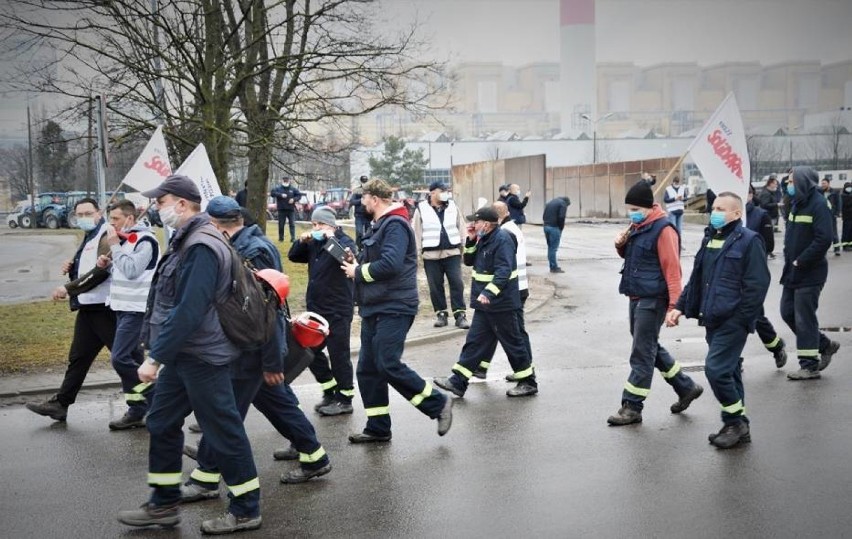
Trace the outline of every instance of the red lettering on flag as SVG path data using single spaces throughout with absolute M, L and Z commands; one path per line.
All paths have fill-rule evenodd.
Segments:
M 715 153 L 725 164 L 730 171 L 743 182 L 742 159 L 734 150 L 720 129 L 716 129 L 706 138 L 713 148 Z
M 154 155 L 149 162 L 143 163 L 143 166 L 147 168 L 155 171 L 164 178 L 171 174 L 171 169 L 165 162 L 161 161 L 159 157 Z

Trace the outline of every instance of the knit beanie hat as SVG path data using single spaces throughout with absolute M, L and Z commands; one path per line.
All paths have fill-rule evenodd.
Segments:
M 311 215 L 311 222 L 315 222 L 328 225 L 333 227 L 337 226 L 335 218 L 335 212 L 330 208 L 326 206 L 322 206 L 314 210 Z
M 644 181 L 640 181 L 633 185 L 628 191 L 625 198 L 625 204 L 631 205 L 643 208 L 652 208 L 654 203 L 654 196 L 650 185 Z

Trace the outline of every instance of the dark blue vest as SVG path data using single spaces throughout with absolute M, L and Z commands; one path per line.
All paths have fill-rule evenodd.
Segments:
M 356 283 L 356 294 L 358 299 L 359 311 L 362 318 L 379 314 L 392 314 L 417 315 L 419 300 L 417 285 L 417 248 L 413 230 L 406 219 L 395 214 L 382 218 L 368 230 L 362 241 L 363 248 L 359 255 L 359 262 L 364 263 L 372 262 L 381 258 L 382 245 L 386 241 L 385 232 L 389 226 L 402 227 L 407 231 L 408 242 L 406 246 L 396 246 L 405 249 L 403 266 L 396 278 L 365 283 Z
M 629 237 L 625 249 L 625 260 L 621 273 L 622 277 L 619 289 L 620 293 L 631 297 L 648 298 L 668 298 L 668 287 L 661 268 L 657 248 L 658 237 L 664 229 L 669 226 L 676 230 L 667 218 L 660 218 L 633 231 Z

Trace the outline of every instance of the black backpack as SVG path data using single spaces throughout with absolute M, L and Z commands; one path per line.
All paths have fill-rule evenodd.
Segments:
M 259 348 L 272 339 L 277 327 L 280 301 L 276 292 L 263 280 L 256 278 L 254 266 L 240 255 L 227 240 L 221 236 L 202 229 L 200 232 L 217 239 L 226 245 L 231 257 L 232 272 L 230 290 L 224 300 L 215 304 L 220 323 L 225 334 L 235 345 L 244 350 L 253 350 Z

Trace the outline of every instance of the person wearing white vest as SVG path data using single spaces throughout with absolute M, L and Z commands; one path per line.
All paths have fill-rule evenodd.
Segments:
M 116 321 L 115 314 L 107 305 L 111 280 L 109 272 L 96 266 L 99 255 L 109 252 L 105 237 L 107 226 L 103 219 L 96 200 L 89 198 L 83 198 L 75 204 L 74 210 L 78 227 L 84 231 L 83 239 L 73 259 L 65 262 L 62 267 L 62 273 L 70 275 L 71 281 L 55 289 L 52 296 L 54 300 L 69 299 L 71 310 L 77 312 L 73 336 L 68 356 L 68 365 L 59 391 L 47 401 L 27 404 L 27 408 L 35 413 L 60 421 L 66 421 L 68 407 L 74 403 L 93 361 L 104 347 L 111 349 L 115 334 Z
M 140 383 L 137 370 L 144 360 L 144 353 L 141 346 L 141 330 L 149 291 L 159 257 L 159 245 L 157 239 L 148 226 L 136 223 L 136 208 L 130 200 L 121 200 L 109 208 L 109 224 L 106 228 L 106 240 L 110 247 L 110 255 L 99 257 L 98 267 L 110 267 L 112 278 L 108 303 L 110 307 L 116 314 L 116 330 L 111 356 L 111 364 L 120 378 L 128 409 L 122 417 L 109 423 L 110 430 L 124 430 L 145 427 L 144 417 L 147 412 L 153 386 L 149 383 Z
M 685 203 L 688 198 L 688 191 L 686 185 L 681 185 L 679 177 L 675 176 L 672 180 L 672 184 L 666 187 L 664 198 L 666 205 L 666 209 L 670 220 L 677 230 L 679 234 L 682 233 L 682 225 Z
M 449 285 L 451 306 L 457 328 L 466 329 L 470 327 L 466 318 L 466 308 L 464 300 L 464 286 L 461 274 L 462 232 L 467 229 L 463 216 L 452 199 L 447 185 L 438 180 L 429 185 L 429 198 L 418 204 L 413 219 L 417 249 L 421 254 L 429 287 L 432 306 L 436 313 L 435 327 L 443 327 L 448 325 L 447 303 L 444 286 L 445 276 Z

